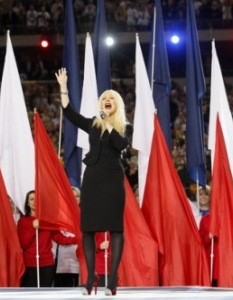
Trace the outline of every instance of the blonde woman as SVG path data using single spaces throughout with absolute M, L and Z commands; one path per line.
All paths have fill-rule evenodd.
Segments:
M 122 255 L 124 242 L 123 229 L 123 216 L 125 201 L 124 170 L 121 161 L 121 152 L 129 145 L 132 134 L 133 128 L 126 120 L 123 98 L 115 90 L 107 90 L 99 97 L 98 107 L 100 115 L 92 118 L 86 118 L 73 110 L 69 102 L 67 86 L 67 73 L 65 68 L 61 68 L 55 75 L 60 86 L 61 102 L 63 108 L 64 116 L 77 127 L 83 130 L 89 135 L 90 150 L 82 161 L 86 164 L 81 190 L 81 199 L 80 203 L 81 213 L 81 229 L 83 233 L 83 246 L 88 272 L 88 276 L 86 284 L 83 290 L 83 295 L 90 295 L 94 286 L 96 292 L 98 277 L 95 273 L 95 233 L 109 231 L 111 237 L 112 259 L 108 285 L 105 291 L 106 296 L 116 294 L 117 280 L 117 271 Z

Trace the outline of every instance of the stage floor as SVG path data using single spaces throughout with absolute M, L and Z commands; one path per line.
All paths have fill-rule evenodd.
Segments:
M 138 299 L 142 300 L 153 299 L 159 300 L 170 299 L 172 300 L 177 299 L 190 299 L 194 300 L 199 299 L 233 299 L 233 289 L 208 288 L 198 287 L 156 287 L 154 288 L 118 288 L 117 296 L 105 296 L 103 287 L 98 289 L 97 295 L 94 295 L 94 291 L 91 296 L 83 296 L 81 293 L 81 288 L 66 289 L 64 288 L 43 288 L 37 289 L 33 288 L 19 288 L 15 289 L 5 288 L 0 288 L 0 299 L 8 299 L 12 300 L 21 299 L 25 300 L 28 299 L 32 300 L 35 299 L 44 300 L 51 299 L 58 300 L 77 299 L 75 300 L 84 299 L 127 299 Z

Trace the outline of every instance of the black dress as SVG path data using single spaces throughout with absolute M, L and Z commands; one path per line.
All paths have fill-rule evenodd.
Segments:
M 121 161 L 121 151 L 126 148 L 132 135 L 133 130 L 132 125 L 127 124 L 126 128 L 125 137 L 121 136 L 114 128 L 110 134 L 106 129 L 101 138 L 101 129 L 93 125 L 93 120 L 95 119 L 86 118 L 74 111 L 69 104 L 65 109 L 63 109 L 65 117 L 69 119 L 72 123 L 89 134 L 90 151 L 86 155 L 83 161 L 86 165 L 81 188 L 81 199 L 80 203 L 81 213 L 81 229 L 83 232 L 112 231 L 123 232 L 123 217 L 125 201 L 124 174 L 124 170 Z

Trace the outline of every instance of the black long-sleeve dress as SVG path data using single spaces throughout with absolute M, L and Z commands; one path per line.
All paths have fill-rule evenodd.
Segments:
M 106 130 L 101 137 L 101 129 L 93 125 L 94 119 L 86 118 L 75 112 L 70 105 L 63 109 L 65 117 L 76 126 L 89 134 L 90 151 L 86 155 L 83 161 L 86 165 L 81 188 L 81 199 L 80 203 L 81 213 L 81 229 L 83 232 L 98 231 L 114 231 L 123 232 L 123 217 L 125 201 L 124 170 L 121 161 L 121 151 L 126 148 L 132 135 L 133 128 L 131 124 L 127 124 L 126 129 L 125 136 L 120 135 L 114 128 L 110 133 Z

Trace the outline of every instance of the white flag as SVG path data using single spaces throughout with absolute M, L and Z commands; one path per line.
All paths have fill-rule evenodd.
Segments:
M 232 175 L 233 175 L 233 122 L 231 113 L 227 97 L 224 83 L 220 66 L 215 46 L 215 42 L 212 40 L 212 54 L 211 77 L 211 84 L 210 107 L 209 130 L 209 134 L 208 147 L 211 151 L 211 158 L 212 170 L 213 168 L 214 157 L 215 151 L 216 129 L 216 124 L 217 114 L 219 114 L 219 118 L 221 125 L 225 141 L 228 157 Z
M 154 114 L 156 110 L 155 107 L 147 73 L 139 40 L 138 36 L 136 34 L 136 101 L 134 119 L 134 128 L 132 144 L 133 148 L 138 150 L 138 163 L 139 185 L 139 198 L 140 206 L 142 203 L 147 173 L 148 164 L 149 160 L 154 129 Z
M 82 97 L 80 109 L 80 113 L 86 117 L 91 118 L 97 115 L 97 104 L 98 96 L 96 76 L 94 60 L 92 45 L 90 36 L 91 35 L 87 34 L 86 39 L 85 49 L 84 72 L 84 76 L 82 93 Z M 77 143 L 78 147 L 82 148 L 82 158 L 89 151 L 89 147 L 88 134 L 82 130 L 78 129 L 78 136 Z M 82 163 L 82 170 L 81 174 L 83 174 L 85 167 Z
M 34 145 L 24 99 L 23 92 L 17 67 L 9 32 L 7 32 L 7 40 L 6 53 L 2 79 L 0 101 L 0 167 L 2 172 L 8 195 L 11 197 L 17 207 L 24 213 L 24 205 L 26 194 L 29 191 L 35 189 L 35 172 L 34 149 Z

